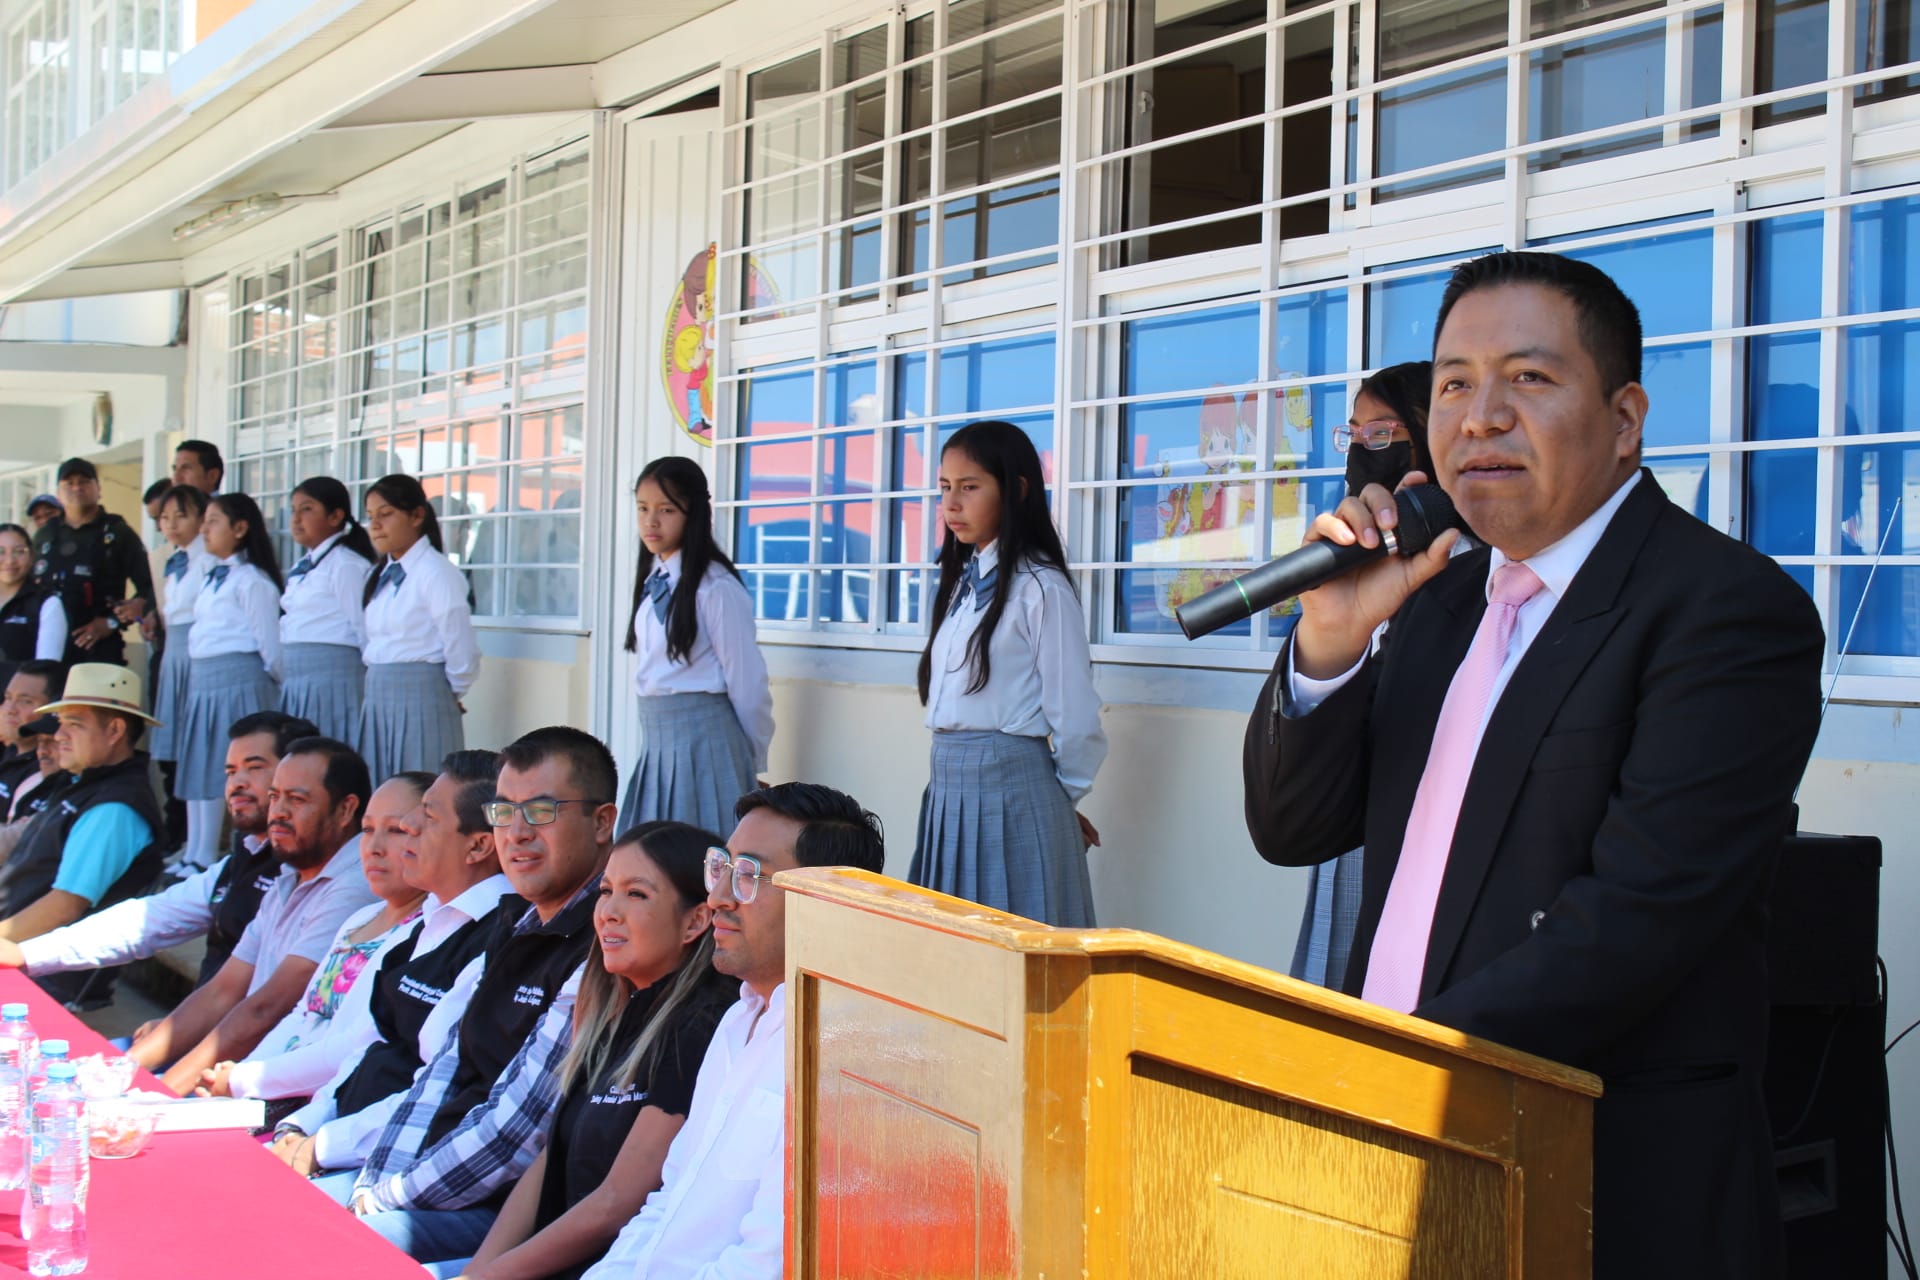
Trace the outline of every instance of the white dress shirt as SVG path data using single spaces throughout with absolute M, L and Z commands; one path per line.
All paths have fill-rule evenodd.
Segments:
M 360 836 L 356 834 L 322 866 L 312 878 L 303 880 L 296 869 L 287 865 L 264 895 L 254 917 L 235 944 L 232 959 L 254 967 L 247 995 L 257 992 L 287 958 L 299 958 L 317 965 L 325 960 L 340 924 L 361 907 L 378 900 L 366 882 L 359 860 Z
M 662 1171 L 662 1183 L 583 1280 L 628 1280 L 640 1276 L 690 1280 L 781 1280 L 784 1260 L 785 1088 L 785 984 L 764 1001 L 743 983 L 741 999 L 721 1019 L 703 1060 L 686 1121 L 670 1144 Z
M 336 534 L 302 557 L 313 560 L 313 568 L 299 577 L 289 576 L 281 601 L 280 635 L 283 643 L 333 644 L 363 649 L 366 639 L 363 597 L 366 580 L 373 567 L 353 550 L 339 545 L 345 534 Z
M 397 588 L 389 585 L 379 590 L 365 608 L 366 640 L 362 656 L 368 665 L 420 662 L 444 663 L 449 684 L 456 697 L 464 696 L 476 680 L 481 662 L 467 598 L 468 585 L 464 575 L 423 537 L 398 561 L 406 576 Z M 374 572 L 383 572 L 384 559 Z
M 726 693 L 753 752 L 756 772 L 766 770 L 774 725 L 767 667 L 757 644 L 753 603 L 741 581 L 719 564 L 711 564 L 694 596 L 698 635 L 683 662 L 668 658 L 667 626 L 657 618 L 652 600 L 643 597 L 635 617 L 636 635 L 634 689 L 639 697 L 684 693 Z M 656 571 L 664 571 L 671 586 L 678 586 L 681 557 L 677 552 L 657 562 Z
M 238 554 L 214 564 L 227 566 L 227 577 L 217 585 L 210 581 L 211 566 L 194 602 L 193 624 L 189 641 L 189 657 L 197 661 L 230 654 L 257 654 L 269 675 L 277 670 L 280 650 L 279 591 L 265 573 Z
M 198 534 L 186 547 L 173 549 L 165 559 L 171 559 L 173 551 L 184 550 L 188 557 L 185 574 L 178 579 L 165 575 L 165 560 L 156 572 L 155 580 L 162 597 L 161 612 L 165 626 L 169 628 L 193 622 L 195 603 L 203 587 L 205 573 L 216 561 L 206 550 L 203 538 Z
M 330 1059 L 332 1066 L 310 1090 L 310 1102 L 281 1122 L 314 1136 L 317 1166 L 330 1169 L 357 1167 L 367 1159 L 392 1114 L 406 1095 L 404 1089 L 349 1116 L 339 1117 L 335 1100 L 337 1089 L 352 1075 L 368 1048 L 380 1039 L 368 1005 L 349 1022 L 336 1015 L 334 1031 L 313 1046 L 313 1071 Z M 504 895 L 514 892 L 505 875 L 496 873 L 445 903 L 428 896 L 413 956 L 428 955 L 460 928 L 497 910 Z M 430 1063 L 457 1025 L 485 968 L 483 954 L 464 966 L 444 996 L 426 1018 L 415 1041 L 421 1062 Z M 229 1088 L 236 1097 L 298 1096 L 294 1093 L 271 1093 L 264 1090 L 284 1068 L 249 1070 L 244 1062 L 233 1071 Z
M 1515 669 L 1586 561 L 1627 496 L 1643 478 L 1638 471 L 1599 508 L 1560 540 L 1522 562 L 1540 578 L 1543 587 L 1519 608 L 1505 660 L 1496 677 L 1473 737 L 1473 751 L 1476 756 L 1483 733 Z M 1289 648 L 1290 715 L 1305 716 L 1358 672 L 1366 657 L 1346 672 L 1325 681 L 1302 676 L 1294 669 Z M 1491 549 L 1488 579 L 1482 590 L 1490 592 L 1492 574 L 1510 561 L 1497 547 Z
M 935 731 L 990 730 L 1021 737 L 1050 737 L 1057 778 L 1074 802 L 1087 795 L 1107 751 L 1080 605 L 1066 577 L 1052 567 L 1022 564 L 1009 591 L 1003 613 L 988 646 L 992 671 L 987 686 L 974 694 L 966 691 L 973 677 L 966 648 L 986 613 L 986 602 L 969 597 L 950 613 L 933 640 L 926 725 Z M 997 542 L 977 551 L 982 576 L 998 567 Z

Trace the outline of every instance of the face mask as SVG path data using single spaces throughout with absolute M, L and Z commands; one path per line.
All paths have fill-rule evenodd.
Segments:
M 1414 466 L 1411 441 L 1397 441 L 1378 451 L 1366 449 L 1356 441 L 1347 454 L 1346 479 L 1349 496 L 1356 496 L 1367 484 L 1379 484 L 1391 491 Z

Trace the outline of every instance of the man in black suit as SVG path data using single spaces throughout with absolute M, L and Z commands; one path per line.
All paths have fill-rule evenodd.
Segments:
M 1598 1278 L 1762 1278 L 1781 1274 L 1779 1223 L 1762 1082 L 1767 1024 L 1765 888 L 1818 727 L 1823 632 L 1809 597 L 1770 560 L 1676 508 L 1638 463 L 1644 415 L 1638 313 L 1604 272 L 1552 254 L 1503 253 L 1458 268 L 1439 310 L 1429 435 L 1438 478 L 1483 546 L 1455 557 L 1450 533 L 1419 557 L 1386 557 L 1310 593 L 1248 729 L 1244 758 L 1248 826 L 1268 861 L 1307 866 L 1365 842 L 1365 888 L 1347 989 L 1473 1034 L 1591 1070 L 1604 1080 L 1594 1131 L 1594 1259 Z M 1375 485 L 1316 520 L 1308 538 L 1375 545 L 1395 521 L 1391 495 Z

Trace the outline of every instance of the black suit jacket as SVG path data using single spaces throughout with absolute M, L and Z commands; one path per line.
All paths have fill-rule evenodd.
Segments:
M 1808 595 L 1770 560 L 1680 511 L 1644 472 L 1523 657 L 1493 712 L 1469 779 L 1429 941 L 1417 1015 L 1599 1073 L 1606 1090 L 1595 1111 L 1594 1270 L 1598 1277 L 1767 1277 L 1781 1268 L 1770 1137 L 1761 1089 L 1768 1015 L 1765 893 L 1818 726 L 1823 635 Z M 1304 717 L 1286 714 L 1284 651 L 1249 727 L 1244 754 L 1247 823 L 1260 854 L 1276 864 L 1311 865 L 1365 842 L 1363 902 L 1346 987 L 1358 994 L 1445 692 L 1484 612 L 1489 551 L 1464 553 L 1402 607 L 1382 647 L 1352 680 Z

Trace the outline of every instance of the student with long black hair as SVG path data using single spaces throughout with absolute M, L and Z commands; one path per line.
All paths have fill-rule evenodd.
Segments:
M 167 638 L 153 689 L 152 707 L 159 724 L 149 732 L 149 752 L 160 767 L 164 785 L 181 809 L 175 820 L 184 822 L 181 836 L 193 830 L 197 821 L 201 830 L 218 830 L 224 806 L 223 800 L 187 802 L 177 798 L 177 766 L 184 729 L 187 691 L 190 675 L 190 641 L 196 601 L 214 560 L 207 551 L 201 531 L 207 505 L 205 493 L 190 485 L 171 485 L 160 499 L 158 522 L 171 551 L 155 576 L 161 634 Z M 200 806 L 199 818 L 194 817 L 194 805 Z
M 351 742 L 357 730 L 364 692 L 365 590 L 376 553 L 366 532 L 353 517 L 351 497 L 340 480 L 324 476 L 305 479 L 291 491 L 290 532 L 303 553 L 289 571 L 281 602 L 282 674 L 281 710 L 317 724 L 322 735 Z
M 678 821 L 709 829 L 726 829 L 738 798 L 754 789 L 756 776 L 766 769 L 774 727 L 767 669 L 756 642 L 753 605 L 736 568 L 714 542 L 712 504 L 705 473 L 691 458 L 668 456 L 651 461 L 635 485 L 635 507 L 642 547 L 636 569 L 626 649 L 636 655 L 634 681 L 640 715 L 641 747 L 621 808 L 622 830 L 647 821 Z
M 406 770 L 433 770 L 452 752 L 465 749 L 462 699 L 477 678 L 480 663 L 465 575 L 447 559 L 436 513 L 418 479 L 395 473 L 376 481 L 365 494 L 366 529 L 380 558 L 363 591 L 366 637 L 362 655 L 367 669 L 365 694 L 356 732 L 358 749 L 376 779 Z
M 58 660 L 64 654 L 68 638 L 67 614 L 58 592 L 34 584 L 32 571 L 35 560 L 31 536 L 21 525 L 0 522 L 0 661 L 10 670 L 17 663 L 38 659 Z
M 225 793 L 225 751 L 229 727 L 241 718 L 279 706 L 279 692 L 275 677 L 280 655 L 279 602 L 283 581 L 265 518 L 252 498 L 239 492 L 209 498 L 200 533 L 210 560 L 196 596 L 187 646 L 190 662 L 181 728 L 173 741 L 178 753 L 175 794 L 188 804 L 188 842 L 182 860 L 203 869 L 216 857 L 219 832 L 218 809 L 198 802 L 221 802 Z
M 1005 421 L 982 421 L 958 430 L 942 450 L 938 482 L 945 527 L 931 636 L 920 661 L 918 686 L 933 739 L 930 781 L 923 799 L 910 878 L 914 883 L 1050 924 L 1086 927 L 1095 923 L 1086 856 L 1099 834 L 1074 807 L 1088 792 L 1107 751 L 1079 601 L 1067 576 L 1065 554 L 1047 508 L 1040 459 L 1028 435 Z

